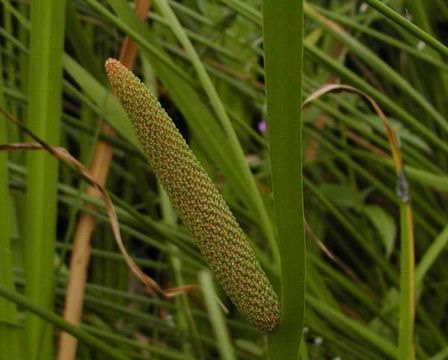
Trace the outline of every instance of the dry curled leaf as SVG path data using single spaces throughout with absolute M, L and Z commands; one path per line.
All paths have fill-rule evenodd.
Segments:
M 106 189 L 97 182 L 94 179 L 87 168 L 69 153 L 65 148 L 52 146 L 46 143 L 28 129 L 16 119 L 12 115 L 0 108 L 0 112 L 5 115 L 6 118 L 12 122 L 33 139 L 37 143 L 17 143 L 0 145 L 0 151 L 31 150 L 45 150 L 57 159 L 72 167 L 101 194 L 105 204 L 105 208 L 110 220 L 113 235 L 119 249 L 122 254 L 127 265 L 131 271 L 145 286 L 150 293 L 154 293 L 162 298 L 167 299 L 199 289 L 199 285 L 187 285 L 170 289 L 163 290 L 156 281 L 144 273 L 131 257 L 128 253 L 121 236 L 118 218 L 112 201 Z

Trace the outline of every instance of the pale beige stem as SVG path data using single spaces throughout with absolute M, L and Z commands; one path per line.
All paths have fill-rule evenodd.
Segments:
M 64 319 L 72 324 L 79 325 L 81 320 L 83 305 L 83 299 L 91 250 L 90 241 L 96 225 L 95 218 L 85 212 L 81 214 L 76 231 L 70 263 L 69 275 L 66 293 L 64 313 Z M 105 184 L 112 159 L 113 149 L 108 143 L 99 140 L 95 148 L 90 171 L 96 182 L 103 186 Z M 57 360 L 74 360 L 76 356 L 77 346 L 77 339 L 67 333 L 62 332 L 60 336 L 58 357 Z M 138 48 L 127 36 L 123 43 L 120 55 L 120 59 L 126 67 L 132 68 L 137 54 Z M 143 20 L 146 18 L 151 4 L 151 0 L 136 0 L 136 13 Z M 104 120 L 101 124 L 101 133 L 108 136 L 114 136 L 115 132 Z M 86 191 L 87 195 L 97 197 L 101 196 L 97 190 L 93 187 L 89 186 Z
M 83 299 L 91 250 L 90 241 L 92 235 L 95 229 L 96 223 L 94 217 L 86 213 L 82 213 L 79 220 L 74 242 L 70 264 L 70 268 L 68 282 L 66 292 L 66 297 L 64 313 L 64 319 L 69 322 L 78 325 L 80 322 L 83 305 Z M 112 148 L 103 141 L 99 141 L 96 146 L 90 171 L 97 182 L 103 186 L 106 180 L 112 155 Z M 74 360 L 76 356 L 77 346 L 77 339 L 64 332 L 60 336 L 58 360 Z M 90 185 L 85 192 L 90 196 L 100 197 L 98 191 Z M 114 131 L 103 122 L 101 131 L 106 134 L 110 134 Z

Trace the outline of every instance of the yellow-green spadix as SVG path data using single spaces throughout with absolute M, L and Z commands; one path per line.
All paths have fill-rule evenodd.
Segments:
M 232 301 L 249 322 L 262 331 L 271 331 L 277 326 L 280 316 L 279 301 L 269 281 L 256 258 L 244 234 L 221 195 L 191 150 L 171 119 L 156 99 L 139 79 L 119 62 L 113 59 L 108 59 L 105 66 L 112 89 L 126 111 L 134 126 L 150 165 L 158 177 L 183 221 L 192 233 L 201 252 L 220 283 Z

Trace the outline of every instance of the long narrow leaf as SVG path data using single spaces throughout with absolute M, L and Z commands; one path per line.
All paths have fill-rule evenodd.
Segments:
M 65 0 L 37 0 L 32 2 L 31 13 L 32 27 L 31 36 L 29 96 L 28 128 L 50 144 L 58 144 L 60 136 L 61 98 L 61 86 L 62 62 L 65 12 Z M 58 165 L 56 161 L 44 153 L 35 152 L 28 154 L 27 165 L 28 165 L 26 223 L 25 229 L 27 285 L 26 294 L 30 300 L 47 309 L 52 309 L 53 303 L 53 261 L 55 241 L 57 193 L 56 189 Z M 52 344 L 53 339 L 51 326 L 45 323 L 40 319 L 31 314 L 27 320 L 26 352 L 29 359 L 48 359 L 52 357 L 53 348 Z
M 302 165 L 302 119 L 301 115 L 302 85 L 303 2 L 295 0 L 263 0 L 263 11 L 265 64 L 270 156 L 277 231 L 281 262 L 281 321 L 278 329 L 268 337 L 270 359 L 297 359 L 301 340 L 304 314 L 305 282 L 305 256 Z

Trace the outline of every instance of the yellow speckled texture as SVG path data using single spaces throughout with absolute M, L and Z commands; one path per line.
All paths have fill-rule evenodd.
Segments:
M 183 221 L 195 237 L 199 248 L 216 277 L 232 301 L 252 325 L 263 331 L 272 331 L 278 324 L 280 314 L 278 298 L 254 254 L 242 230 L 219 192 L 181 135 L 171 119 L 156 99 L 134 74 L 114 59 L 108 59 L 105 66 L 113 90 L 132 121 L 149 162 L 162 184 Z

